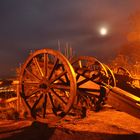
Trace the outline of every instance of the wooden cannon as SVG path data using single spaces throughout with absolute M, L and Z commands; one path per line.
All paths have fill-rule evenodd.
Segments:
M 21 98 L 23 102 L 26 106 L 31 116 L 35 119 L 48 122 L 57 120 L 63 117 L 67 114 L 73 109 L 79 106 L 82 108 L 88 107 L 96 111 L 100 109 L 105 102 L 106 101 L 109 89 L 113 89 L 111 88 L 117 85 L 115 79 L 113 72 L 109 68 L 109 67 L 99 61 L 95 57 L 84 56 L 72 58 L 68 60 L 63 54 L 55 50 L 49 49 L 42 49 L 34 52 L 30 54 L 30 55 L 25 62 L 22 67 L 19 79 L 19 91 Z

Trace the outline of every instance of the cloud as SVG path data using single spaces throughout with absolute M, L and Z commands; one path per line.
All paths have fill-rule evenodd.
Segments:
M 139 8 L 140 1 L 136 0 L 129 0 L 125 1 L 119 0 L 87 0 L 70 0 L 53 0 L 55 1 L 47 0 L 26 0 L 22 1 L 16 0 L 7 0 L 5 1 L 0 1 L 0 52 L 0 60 L 1 66 L 3 70 L 0 70 L 0 76 L 4 73 L 8 74 L 9 70 L 14 66 L 18 66 L 19 63 L 23 62 L 26 58 L 30 50 L 39 49 L 46 47 L 51 47 L 55 49 L 57 44 L 57 40 L 63 40 L 70 43 L 76 52 L 80 55 L 94 55 L 102 59 L 109 57 L 115 53 L 114 49 L 116 50 L 119 45 L 124 41 L 124 35 L 121 33 L 126 31 L 128 26 L 126 20 L 128 15 Z M 103 24 L 107 25 L 110 29 L 110 33 L 106 38 L 102 38 L 98 35 L 97 28 Z

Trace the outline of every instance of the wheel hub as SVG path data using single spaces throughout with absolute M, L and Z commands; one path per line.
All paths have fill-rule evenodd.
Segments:
M 43 79 L 40 83 L 39 88 L 44 89 L 48 89 L 50 84 L 48 80 L 47 79 Z
M 39 88 L 46 89 L 48 88 L 48 85 L 44 83 L 43 83 L 39 85 Z

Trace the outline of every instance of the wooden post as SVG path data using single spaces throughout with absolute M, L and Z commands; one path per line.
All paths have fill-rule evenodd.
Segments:
M 68 45 L 68 43 L 66 43 L 66 57 L 69 58 Z
M 19 67 L 18 80 L 17 78 L 18 81 L 16 87 L 17 85 L 17 90 L 16 88 L 17 92 L 16 90 L 17 94 L 17 109 L 18 113 L 20 110 L 21 100 L 20 95 L 19 91 L 20 93 L 19 88 L 19 76 L 21 72 L 21 63 Z
M 61 50 L 60 41 L 58 39 L 58 51 L 61 52 Z
M 71 46 L 70 48 L 70 60 L 73 56 L 73 52 L 71 51 L 73 51 Z
M 15 86 L 17 87 L 16 91 L 17 89 L 16 93 L 17 91 L 17 112 L 19 112 L 20 105 L 20 101 L 18 100 L 20 100 L 19 93 L 19 83 Z

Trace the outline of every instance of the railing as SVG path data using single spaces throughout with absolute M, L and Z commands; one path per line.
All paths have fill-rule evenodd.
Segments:
M 17 82 L 13 82 L 10 86 L 6 86 L 2 87 L 1 85 L 0 90 L 0 110 L 5 110 L 9 108 L 13 107 L 17 110 L 19 110 L 20 107 L 19 106 L 20 103 L 19 104 L 19 100 L 20 102 L 18 89 L 19 82 L 15 81 Z

